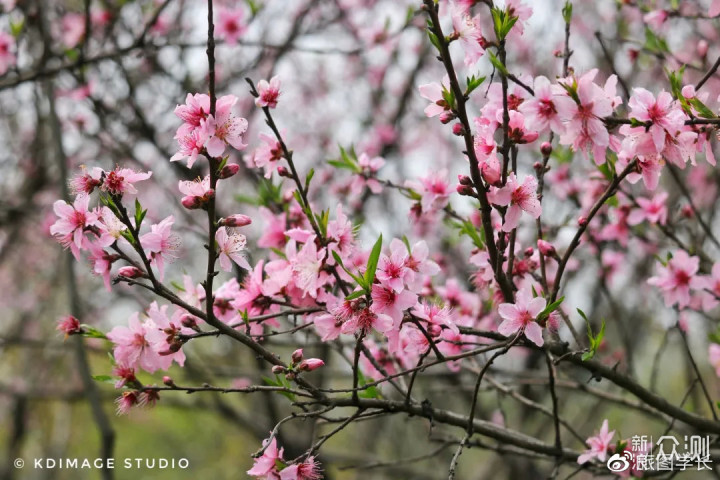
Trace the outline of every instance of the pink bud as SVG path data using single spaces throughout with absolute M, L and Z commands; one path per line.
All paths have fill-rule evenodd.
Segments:
M 136 267 L 132 266 L 121 267 L 118 271 L 118 275 L 127 278 L 131 279 L 143 277 L 145 276 L 144 272 Z
M 303 371 L 312 371 L 324 366 L 324 361 L 320 359 L 314 358 L 310 358 L 312 359 L 303 360 L 298 367 L 298 370 Z
M 691 99 L 695 97 L 696 93 L 695 91 L 695 87 L 692 85 L 687 85 L 682 88 L 682 96 L 687 99 Z
M 472 181 L 469 176 L 465 175 L 458 175 L 458 182 L 462 185 L 472 185 Z
M 238 173 L 240 167 L 236 164 L 229 164 L 224 167 L 223 167 L 219 173 L 218 178 L 221 179 L 226 179 L 231 177 Z
M 175 386 L 173 379 L 169 376 L 163 376 L 162 380 L 164 385 L 171 387 Z
M 442 332 L 442 327 L 439 325 L 435 324 L 431 324 L 427 327 L 427 331 L 430 336 L 434 338 L 439 337 Z
M 197 196 L 186 196 L 181 199 L 181 204 L 187 209 L 193 210 L 194 209 L 198 209 L 203 206 L 202 198 Z
M 56 328 L 60 331 L 64 333 L 66 337 L 72 335 L 79 334 L 83 332 L 78 319 L 71 315 L 66 316 L 61 318 Z
M 280 365 L 274 365 L 272 368 L 272 372 L 275 374 L 280 374 L 285 372 L 285 367 L 284 367 Z
M 462 136 L 465 134 L 465 130 L 464 126 L 460 123 L 455 123 L 453 126 L 453 134 L 457 136 Z
M 552 145 L 548 142 L 543 142 L 541 146 L 541 152 L 544 157 L 549 157 L 552 153 L 553 149 Z
M 455 116 L 451 111 L 447 110 L 440 114 L 439 118 L 442 124 L 447 124 L 451 122 L 455 117 Z
M 303 357 L 303 351 L 302 349 L 298 349 L 293 352 L 291 357 L 294 364 L 296 364 L 302 361 Z
M 578 225 L 582 227 L 586 226 L 588 222 L 587 218 L 583 216 L 582 216 L 578 218 Z
M 248 216 L 241 214 L 235 214 L 224 218 L 219 221 L 219 226 L 236 227 L 242 227 L 248 225 L 252 223 L 252 219 Z
M 279 176 L 288 178 L 292 178 L 292 176 L 288 170 L 284 166 L 280 166 L 277 168 L 277 172 Z
M 486 163 L 481 166 L 481 172 L 483 177 L 488 184 L 497 186 L 499 184 L 501 177 L 499 171 L 492 168 Z
M 466 196 L 474 196 L 472 187 L 466 185 L 462 185 L 460 184 L 456 186 L 456 190 L 459 195 Z
M 697 47 L 697 51 L 700 57 L 705 58 L 708 52 L 709 46 L 709 45 L 707 41 L 703 39 L 698 42 Z
M 197 323 L 194 317 L 186 314 L 181 317 L 181 323 L 184 327 L 189 328 L 195 328 L 197 327 Z
M 524 252 L 524 256 L 528 258 L 532 256 L 534 252 L 534 251 L 533 247 L 527 247 L 525 251 Z
M 554 246 L 550 243 L 544 240 L 540 239 L 539 239 L 537 243 L 539 249 L 542 255 L 547 256 L 554 256 L 556 255 L 556 251 Z

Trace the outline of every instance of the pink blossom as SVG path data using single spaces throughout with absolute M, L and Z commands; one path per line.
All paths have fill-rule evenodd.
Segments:
M 94 190 L 102 185 L 103 181 L 103 176 L 105 173 L 100 167 L 94 167 L 88 172 L 85 166 L 81 166 L 82 173 L 73 176 L 73 178 L 68 182 L 71 192 L 76 195 L 83 194 L 91 194 Z
M 259 137 L 264 143 L 255 149 L 248 158 L 247 163 L 249 167 L 256 168 L 264 168 L 265 172 L 265 178 L 270 178 L 273 172 L 277 169 L 279 162 L 283 157 L 281 146 L 275 137 L 260 132 Z
M 354 247 L 354 229 L 352 223 L 345 214 L 342 208 L 342 204 L 338 204 L 336 211 L 336 218 L 328 222 L 327 229 L 327 237 L 329 241 L 328 248 L 330 252 L 335 251 L 342 257 L 346 256 L 351 253 Z
M 442 307 L 434 303 L 422 302 L 424 303 L 418 303 L 412 310 L 413 315 L 420 319 L 425 320 L 428 324 L 442 327 L 446 327 L 456 333 L 459 331 L 458 327 L 453 320 L 453 311 L 447 306 Z
M 176 258 L 175 253 L 179 246 L 179 237 L 170 231 L 174 222 L 174 216 L 170 215 L 159 223 L 151 226 L 151 232 L 145 234 L 140 237 L 140 243 L 145 250 L 151 254 L 151 262 L 155 264 L 158 269 L 160 279 L 164 279 L 164 264 L 165 260 L 172 260 Z
M 15 65 L 16 61 L 16 57 L 13 51 L 15 47 L 15 38 L 10 34 L 0 31 L 0 76 L 5 74 L 8 71 L 9 67 Z
M 475 65 L 484 54 L 486 42 L 482 34 L 480 16 L 471 17 L 465 9 L 457 6 L 453 3 L 451 6 L 451 15 L 454 33 L 459 39 L 461 45 L 465 53 L 464 62 L 465 66 L 468 67 Z
M 373 313 L 380 315 L 386 315 L 393 319 L 394 325 L 399 327 L 403 317 L 403 312 L 416 304 L 418 298 L 416 294 L 406 290 L 398 293 L 392 289 L 382 285 L 372 284 L 371 295 L 373 302 L 370 308 Z
M 537 197 L 537 181 L 535 177 L 529 175 L 525 177 L 522 184 L 519 183 L 513 172 L 508 177 L 506 186 L 499 189 L 492 189 L 489 196 L 490 200 L 497 205 L 508 206 L 502 230 L 506 232 L 510 232 L 517 227 L 523 210 L 528 213 L 534 218 L 538 218 L 541 214 L 542 208 L 540 202 Z
M 710 343 L 708 351 L 709 358 L 709 362 L 715 369 L 716 375 L 720 378 L 720 345 L 714 343 Z
M 596 457 L 601 462 L 605 462 L 607 457 L 607 452 L 610 446 L 610 443 L 615 433 L 614 430 L 609 433 L 608 421 L 606 418 L 602 424 L 600 431 L 596 436 L 591 437 L 586 440 L 589 449 L 579 456 L 577 460 L 578 464 L 583 464 Z
M 324 283 L 327 273 L 321 271 L 322 264 L 325 257 L 325 248 L 318 250 L 313 236 L 305 243 L 300 251 L 296 252 L 296 244 L 294 240 L 289 241 L 286 250 L 287 257 L 290 262 L 295 284 L 307 295 L 313 298 L 317 296 L 317 291 Z
M 137 194 L 137 191 L 133 183 L 146 180 L 152 176 L 152 172 L 138 172 L 129 168 L 122 168 L 118 167 L 113 170 L 105 174 L 102 184 L 101 189 L 113 195 L 120 196 L 127 194 Z
M 375 177 L 380 168 L 382 168 L 385 164 L 385 160 L 381 157 L 375 157 L 371 158 L 367 153 L 363 152 L 358 158 L 358 165 L 362 171 L 353 177 L 353 181 L 351 185 L 351 191 L 356 195 L 361 194 L 366 186 L 373 194 L 379 194 L 382 190 L 382 185 Z
M 695 256 L 690 256 L 683 250 L 678 250 L 668 262 L 666 266 L 660 265 L 658 269 L 658 275 L 650 278 L 648 283 L 657 287 L 662 291 L 666 306 L 670 307 L 677 303 L 680 308 L 687 306 L 690 302 L 690 289 L 699 289 L 703 288 L 703 279 L 697 275 L 699 267 L 699 258 Z
M 206 119 L 210 110 L 210 97 L 206 94 L 192 94 L 188 93 L 186 97 L 186 101 L 185 105 L 177 105 L 174 111 L 175 115 L 181 119 L 186 124 L 191 127 L 196 128 L 201 126 L 202 121 Z
M 374 329 L 381 333 L 385 333 L 389 331 L 393 328 L 393 320 L 389 315 L 383 314 L 377 314 L 366 307 L 352 312 L 348 319 L 341 325 L 341 332 L 345 334 L 352 334 L 360 330 L 368 332 Z
M 647 121 L 652 122 L 649 131 L 658 154 L 664 151 L 666 132 L 673 136 L 684 127 L 684 120 L 685 116 L 677 103 L 668 92 L 663 91 L 659 93 L 656 101 L 652 93 L 642 88 L 635 88 L 628 104 L 631 110 L 629 116 L 643 122 Z
M 719 15 L 720 15 L 720 0 L 713 0 L 713 1 L 709 8 L 708 15 L 711 17 L 715 17 Z
M 210 176 L 206 175 L 201 181 L 200 177 L 193 181 L 179 181 L 178 186 L 179 191 L 185 195 L 181 200 L 181 203 L 187 208 L 198 208 L 206 204 L 210 199 L 214 197 L 214 192 L 210 187 Z
M 117 415 L 124 415 L 129 413 L 133 406 L 138 405 L 138 398 L 136 392 L 132 391 L 124 391 L 122 395 L 115 400 L 117 407 Z
M 259 458 L 255 458 L 253 467 L 247 471 L 247 474 L 254 477 L 263 477 L 266 479 L 278 479 L 277 464 L 277 460 L 282 461 L 283 451 L 282 447 L 278 450 L 275 436 L 270 440 L 264 440 L 262 445 L 266 447 L 263 453 Z
M 62 17 L 61 24 L 62 41 L 64 46 L 68 48 L 73 48 L 79 44 L 85 35 L 85 15 L 78 13 L 67 13 Z
M 405 268 L 405 264 L 408 254 L 407 249 L 403 243 L 401 241 L 391 244 L 390 255 L 383 254 L 380 258 L 377 267 L 376 278 L 384 285 L 392 289 L 399 294 L 404 288 L 405 284 L 404 280 L 409 270 Z
M 578 79 L 567 79 L 565 83 L 576 92 L 576 100 L 569 96 L 558 96 L 555 103 L 559 114 L 565 123 L 565 131 L 561 134 L 560 142 L 564 145 L 572 145 L 574 150 L 586 152 L 591 150 L 597 164 L 604 163 L 606 150 L 610 143 L 610 136 L 602 120 L 603 118 L 612 114 L 614 108 L 615 100 L 614 95 L 609 95 L 607 90 L 592 82 L 597 74 L 597 69 L 592 69 Z M 609 79 L 605 87 L 611 87 L 617 81 L 614 76 Z M 612 88 L 608 88 L 612 94 Z
M 56 201 L 53 205 L 54 212 L 59 218 L 50 228 L 50 232 L 63 245 L 70 248 L 75 258 L 79 260 L 79 250 L 85 248 L 87 241 L 84 235 L 85 229 L 89 227 L 99 227 L 100 223 L 98 214 L 88 210 L 90 200 L 89 195 L 78 195 L 72 205 L 60 200 Z
M 656 30 L 660 29 L 665 22 L 668 18 L 669 14 L 666 10 L 659 9 L 646 13 L 643 17 L 644 22 Z
M 277 75 L 271 78 L 269 83 L 264 79 L 259 81 L 257 87 L 258 96 L 255 100 L 255 104 L 259 107 L 277 108 L 278 98 L 280 94 L 280 81 Z
M 429 258 L 429 250 L 426 242 L 422 240 L 412 245 L 405 261 L 405 268 L 407 269 L 405 275 L 405 282 L 408 289 L 413 292 L 418 292 L 422 288 L 422 284 L 427 276 L 434 276 L 440 272 L 440 268 L 437 263 Z M 404 243 L 397 239 L 392 239 L 390 246 L 391 250 L 395 248 L 405 247 Z
M 119 257 L 109 253 L 97 245 L 91 244 L 89 248 L 90 254 L 88 259 L 91 265 L 92 271 L 93 273 L 102 277 L 107 291 L 110 292 L 111 288 L 110 276 L 112 263 Z
M 207 140 L 207 134 L 202 128 L 188 129 L 179 128 L 177 132 L 175 138 L 178 142 L 181 149 L 171 157 L 170 161 L 176 161 L 188 158 L 187 167 L 191 169 L 197 159 L 197 158 L 201 153 Z
M 243 143 L 242 136 L 248 128 L 248 124 L 247 120 L 241 117 L 237 117 L 232 114 L 232 109 L 239 99 L 233 95 L 226 95 L 217 99 L 216 110 L 215 116 L 209 115 L 205 121 L 203 127 L 208 136 L 206 147 L 208 154 L 213 157 L 221 157 L 225 150 L 227 144 L 238 150 L 244 149 L 247 145 Z
M 291 465 L 283 469 L 280 473 L 280 480 L 320 480 L 322 477 L 318 462 L 311 456 L 301 463 Z
M 446 75 L 443 79 L 442 84 L 434 83 L 426 84 L 419 86 L 420 95 L 432 103 L 426 107 L 424 111 L 427 117 L 433 117 L 441 114 L 447 111 L 449 112 L 451 106 L 445 101 L 443 93 L 449 91 L 449 77 Z
M 151 374 L 159 369 L 166 370 L 172 362 L 171 358 L 162 356 L 152 348 L 148 337 L 153 329 L 157 328 L 153 322 L 149 320 L 142 324 L 139 318 L 138 312 L 129 317 L 128 326 L 116 326 L 106 336 L 115 344 L 114 351 L 114 357 L 117 363 L 133 368 L 139 367 Z
M 226 43 L 233 45 L 237 43 L 239 37 L 243 35 L 247 29 L 247 27 L 243 22 L 245 14 L 242 8 L 233 9 L 225 8 L 220 8 L 218 11 L 215 26 L 218 37 L 224 39 Z
M 443 209 L 448 203 L 450 193 L 453 191 L 447 178 L 447 169 L 442 169 L 438 171 L 432 172 L 416 181 L 406 180 L 405 186 L 418 192 L 421 196 L 420 206 L 423 213 L 428 213 L 434 211 Z
M 639 208 L 633 209 L 627 220 L 630 225 L 636 225 L 646 220 L 650 223 L 663 225 L 666 223 L 668 214 L 666 205 L 666 201 L 668 196 L 667 192 L 662 192 L 649 199 L 641 197 L 637 198 Z
M 508 134 L 511 141 L 517 144 L 524 144 L 534 142 L 538 137 L 538 133 L 534 131 L 526 130 L 525 119 L 521 113 L 517 111 L 510 111 L 509 114 Z
M 232 270 L 232 265 L 231 260 L 241 267 L 248 271 L 252 269 L 244 257 L 239 253 L 246 249 L 246 237 L 241 234 L 228 234 L 226 227 L 221 227 L 216 231 L 215 239 L 218 245 L 220 266 L 223 270 L 228 272 Z
M 498 311 L 499 315 L 504 319 L 498 328 L 498 332 L 506 336 L 509 336 L 517 332 L 522 330 L 527 338 L 538 346 L 542 346 L 544 343 L 541 326 L 535 320 L 540 313 L 546 308 L 546 300 L 541 297 L 537 297 L 533 298 L 529 289 L 525 288 L 517 292 L 514 304 L 510 303 L 504 303 L 499 306 Z
M 526 121 L 525 124 L 531 130 L 542 132 L 549 129 L 558 134 L 562 134 L 564 130 L 563 125 L 555 104 L 555 96 L 562 94 L 550 82 L 545 76 L 537 76 L 534 81 L 534 98 L 527 100 L 520 105 L 519 109 L 525 116 Z
M 58 330 L 64 333 L 66 338 L 71 335 L 78 334 L 82 333 L 82 329 L 80 323 L 78 319 L 71 315 L 66 315 L 60 319 L 56 328 Z

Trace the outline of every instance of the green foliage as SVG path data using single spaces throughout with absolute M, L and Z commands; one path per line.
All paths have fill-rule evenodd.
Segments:
M 465 96 L 468 96 L 476 89 L 485 81 L 486 77 L 483 76 L 477 77 L 474 74 L 466 79 L 467 88 L 466 89 Z
M 257 188 L 257 196 L 255 197 L 242 194 L 235 195 L 235 200 L 241 203 L 256 206 L 263 206 L 268 207 L 272 205 L 280 205 L 284 204 L 282 196 L 281 182 L 277 185 L 274 184 L 271 179 L 265 179 L 263 178 L 259 180 Z
M 671 53 L 665 39 L 659 36 L 649 28 L 645 27 L 645 39 L 644 48 L 649 51 L 658 54 Z
M 589 343 L 589 348 L 581 357 L 584 362 L 593 358 L 601 344 L 605 334 L 605 329 L 606 325 L 605 320 L 602 320 L 601 327 L 598 333 L 594 334 L 589 320 L 584 312 L 578 308 L 577 311 L 585 321 L 587 326 L 587 332 Z
M 358 398 L 381 398 L 380 393 L 376 386 L 371 386 L 363 390 L 358 391 Z M 363 387 L 369 383 L 360 370 L 358 369 L 357 373 L 358 381 L 358 386 Z
M 504 40 L 511 30 L 517 21 L 519 17 L 510 15 L 506 9 L 501 9 L 497 7 L 493 7 L 491 11 L 495 33 L 498 41 Z
M 86 324 L 80 324 L 83 331 L 82 336 L 89 338 L 94 338 L 107 339 L 105 334 L 99 330 L 93 327 Z
M 375 275 L 378 263 L 382 248 L 382 234 L 381 234 L 374 245 L 370 254 L 364 276 L 365 283 L 367 287 L 368 291 L 371 287 L 375 279 Z
M 274 380 L 268 377 L 263 376 L 262 379 L 267 385 L 287 388 L 288 389 L 292 388 L 291 382 L 284 377 L 276 374 Z M 296 397 L 293 393 L 288 392 L 284 391 L 278 391 L 277 393 L 281 394 L 290 400 L 294 402 Z
M 567 0 L 562 10 L 562 15 L 565 23 L 567 24 L 571 23 L 571 21 L 573 13 L 573 6 L 571 2 Z
M 536 320 L 539 322 L 541 322 L 548 318 L 551 313 L 558 309 L 564 300 L 564 296 L 559 299 L 546 306 L 546 307 L 538 316 Z
M 508 72 L 504 64 L 492 52 L 488 50 L 486 53 L 488 54 L 491 63 L 495 68 L 495 69 L 503 75 L 507 76 Z
M 352 145 L 348 151 L 341 146 L 340 147 L 340 158 L 336 159 L 328 160 L 328 163 L 336 168 L 349 170 L 354 173 L 361 173 L 362 169 L 359 165 L 357 160 L 357 156 L 353 146 Z

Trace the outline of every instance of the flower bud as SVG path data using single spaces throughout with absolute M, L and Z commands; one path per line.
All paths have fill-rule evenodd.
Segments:
M 174 387 L 175 385 L 173 379 L 169 376 L 163 376 L 162 380 L 165 385 L 170 387 Z
M 445 110 L 440 114 L 439 118 L 442 124 L 447 124 L 451 122 L 455 117 L 455 116 L 451 111 L 447 110 Z
M 203 204 L 202 197 L 194 196 L 186 196 L 181 199 L 181 203 L 185 208 L 190 210 L 197 209 L 201 208 Z
M 286 369 L 283 366 L 279 365 L 274 365 L 272 368 L 272 372 L 275 374 L 279 374 L 284 373 Z
M 197 323 L 194 317 L 190 315 L 183 315 L 180 320 L 182 325 L 187 328 L 191 328 L 193 329 L 197 327 Z
M 439 337 L 442 332 L 442 327 L 439 325 L 435 324 L 431 324 L 427 326 L 427 331 L 430 336 L 434 338 Z
M 458 182 L 462 185 L 472 185 L 472 181 L 471 178 L 466 175 L 458 175 Z
M 582 216 L 578 218 L 578 225 L 582 227 L 586 226 L 588 222 L 587 218 L 583 216 Z
M 553 149 L 552 145 L 548 142 L 543 142 L 541 146 L 541 152 L 544 157 L 548 157 L 552 154 L 553 150 Z
M 312 359 L 303 360 L 298 367 L 298 371 L 312 371 L 324 366 L 324 361 L 320 359 L 314 358 L 310 358 Z
M 459 195 L 466 196 L 474 196 L 472 187 L 465 185 L 457 185 L 456 190 Z
M 706 57 L 706 56 L 708 52 L 709 46 L 707 41 L 703 39 L 698 42 L 697 47 L 697 51 L 700 57 L 702 58 Z
M 219 179 L 226 179 L 231 177 L 238 173 L 240 167 L 236 164 L 228 164 L 222 168 L 219 173 L 218 176 Z
M 290 381 L 294 380 L 296 377 L 295 372 L 294 372 L 291 371 L 286 373 L 285 378 Z
M 460 123 L 458 122 L 453 125 L 453 134 L 457 136 L 463 136 L 466 132 L 464 126 Z
M 293 364 L 296 364 L 302 361 L 303 357 L 303 351 L 302 349 L 298 349 L 293 352 L 291 357 L 292 359 Z
M 695 91 L 695 87 L 692 85 L 687 85 L 682 88 L 682 96 L 686 99 L 690 99 L 694 98 L 696 93 Z
M 542 255 L 546 256 L 555 257 L 556 253 L 555 247 L 550 243 L 544 240 L 539 239 L 537 243 L 539 249 Z
M 134 266 L 127 266 L 121 267 L 118 271 L 118 275 L 126 278 L 133 279 L 143 277 L 145 276 L 144 272 L 138 268 Z
M 527 247 L 524 252 L 524 257 L 528 258 L 532 256 L 534 252 L 534 251 L 533 247 Z
M 287 170 L 287 168 L 283 166 L 279 166 L 277 169 L 277 172 L 279 176 L 288 178 L 292 178 L 292 177 L 291 173 Z
M 83 333 L 82 328 L 78 319 L 71 315 L 66 316 L 61 318 L 56 328 L 60 331 L 64 333 L 66 337 L 70 335 L 80 334 Z
M 248 225 L 252 223 L 252 219 L 248 216 L 241 214 L 235 214 L 221 219 L 218 223 L 220 226 L 233 227 L 242 227 Z

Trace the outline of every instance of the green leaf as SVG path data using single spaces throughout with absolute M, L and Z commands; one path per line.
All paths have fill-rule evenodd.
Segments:
M 23 17 L 15 21 L 11 20 L 10 25 L 11 33 L 13 37 L 17 38 L 20 34 L 25 24 L 25 18 Z
M 347 269 L 344 265 L 340 256 L 336 251 L 332 251 L 332 255 L 337 263 L 347 274 L 351 276 L 356 283 L 364 290 L 369 293 L 368 287 L 366 285 L 364 279 L 354 274 Z
M 437 36 L 429 29 L 427 31 L 429 39 L 432 44 L 438 51 L 439 53 L 441 50 L 441 45 L 439 40 Z
M 477 77 L 474 75 L 466 79 L 467 87 L 465 95 L 468 96 L 485 81 L 486 77 L 482 76 L 483 77 Z
M 370 254 L 364 276 L 365 284 L 366 282 L 367 289 L 370 289 L 375 279 L 375 275 L 378 263 L 382 248 L 382 233 L 374 245 Z
M 307 192 L 309 188 L 310 183 L 315 173 L 314 168 L 311 168 L 307 175 L 305 179 L 305 191 Z
M 655 53 L 670 53 L 669 47 L 664 39 L 656 34 L 651 29 L 646 27 L 645 30 L 645 42 L 644 47 L 649 51 Z
M 112 376 L 108 375 L 94 375 L 93 374 L 92 379 L 98 382 L 106 383 L 110 383 L 112 384 L 116 383 L 115 379 Z
M 99 330 L 93 327 L 86 324 L 81 324 L 81 328 L 84 330 L 82 336 L 90 338 L 96 338 L 107 339 L 105 334 Z
M 507 76 L 508 72 L 506 68 L 498 58 L 489 50 L 485 52 L 488 53 L 490 60 L 491 63 L 496 69 L 498 71 L 503 75 Z
M 687 99 L 692 106 L 698 113 L 702 118 L 712 119 L 717 117 L 714 112 L 696 97 L 695 98 Z
M 558 309 L 564 300 L 564 296 L 559 299 L 546 306 L 546 308 L 538 315 L 538 319 L 543 319 L 547 317 L 553 312 Z
M 572 16 L 573 12 L 573 6 L 571 2 L 567 0 L 562 10 L 562 15 L 565 23 L 567 24 L 571 23 Z
M 346 300 L 353 300 L 362 297 L 366 295 L 366 292 L 363 290 L 359 290 L 352 293 L 345 297 Z
M 380 398 L 380 393 L 376 386 L 372 386 L 358 392 L 358 398 Z M 369 383 L 360 370 L 358 369 L 357 375 L 358 377 L 358 386 L 363 387 Z

